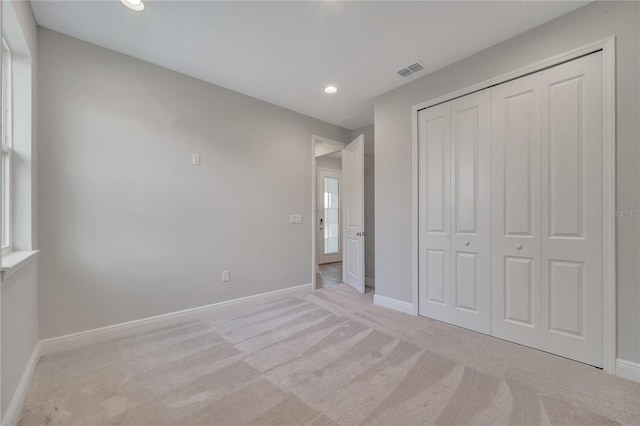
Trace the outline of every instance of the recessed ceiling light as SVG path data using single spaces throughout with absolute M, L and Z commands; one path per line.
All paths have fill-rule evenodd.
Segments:
M 337 92 L 337 87 L 331 85 L 324 88 L 325 93 L 329 94 L 333 94 Z
M 144 3 L 140 0 L 120 0 L 122 4 L 126 6 L 128 8 L 137 11 L 141 11 L 145 8 Z

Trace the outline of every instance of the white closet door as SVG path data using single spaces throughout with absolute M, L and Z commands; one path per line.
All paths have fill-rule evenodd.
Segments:
M 418 112 L 419 177 L 419 314 L 446 322 L 450 322 L 450 168 L 450 103 L 440 105 Z
M 602 343 L 603 339 L 603 184 L 603 94 L 602 53 L 599 52 L 549 69 L 542 72 L 542 253 L 541 297 L 544 350 L 601 367 L 603 363 Z
M 490 286 L 491 270 L 490 262 L 491 242 L 490 164 L 491 158 L 490 119 L 491 115 L 490 90 L 488 89 L 451 101 L 451 277 L 451 323 L 483 333 L 490 334 L 491 316 L 491 290 Z
M 492 246 L 492 312 L 491 335 L 534 347 L 540 347 L 540 260 L 541 256 L 540 201 L 540 73 L 495 86 L 492 90 Z

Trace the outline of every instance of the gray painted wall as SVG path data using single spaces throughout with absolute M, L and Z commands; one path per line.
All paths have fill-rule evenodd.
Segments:
M 376 229 L 376 293 L 407 302 L 412 302 L 411 265 L 412 251 L 411 218 L 412 201 L 411 186 L 411 107 L 417 104 L 604 38 L 615 34 L 617 39 L 617 209 L 639 209 L 640 115 L 639 101 L 640 85 L 639 54 L 640 50 L 640 2 L 596 2 L 431 74 L 377 98 L 375 107 Z M 636 217 L 622 217 L 617 220 L 617 264 L 618 358 L 640 363 L 640 219 Z
M 375 277 L 375 166 L 374 161 L 375 137 L 374 124 L 373 124 L 351 131 L 351 140 L 355 139 L 360 135 L 364 135 L 364 167 L 365 171 L 364 184 L 365 198 L 364 202 L 365 206 L 365 230 L 366 234 L 365 241 L 365 276 L 370 279 L 367 284 L 372 284 Z
M 37 259 L 21 268 L 2 282 L 1 295 L 2 304 L 1 311 L 1 332 L 2 336 L 1 355 L 2 369 L 1 374 L 1 405 L 3 418 L 10 403 L 14 396 L 16 389 L 39 338 L 38 323 L 38 268 Z
M 349 131 L 46 29 L 38 28 L 40 157 L 39 168 L 40 315 L 41 339 L 284 288 L 311 283 L 311 134 L 346 142 L 351 135 Z M 303 225 L 289 225 L 289 214 L 304 214 Z M 223 284 L 220 279 L 223 268 L 231 270 L 231 281 Z M 201 155 L 201 166 L 191 165 L 193 152 Z
M 35 209 L 37 192 L 35 179 L 36 173 L 35 156 L 37 143 L 36 108 L 36 41 L 37 37 L 36 26 L 29 2 L 19 1 L 3 2 L 4 12 L 3 21 L 8 18 L 15 19 L 12 24 L 12 36 L 22 33 L 23 38 L 19 37 L 9 40 L 14 50 L 14 59 L 20 61 L 20 66 L 14 67 L 14 73 L 22 73 L 15 76 L 14 83 L 22 85 L 17 93 L 31 85 L 32 101 L 32 122 L 13 123 L 15 127 L 21 131 L 13 134 L 17 138 L 29 138 L 28 131 L 24 131 L 23 125 L 31 128 L 31 140 L 15 140 L 16 148 L 14 155 L 14 199 L 14 230 L 13 241 L 15 250 L 31 250 L 35 245 L 36 228 Z M 38 295 L 38 264 L 35 259 L 4 279 L 1 284 L 0 376 L 1 382 L 0 414 L 3 419 L 27 364 L 39 340 Z M 26 67 L 28 61 L 26 53 L 31 52 L 32 70 L 29 76 Z M 22 105 L 23 100 L 15 98 L 16 105 Z M 31 165 L 27 164 L 29 155 L 31 159 Z M 25 116 L 13 118 L 24 120 Z
M 333 170 L 337 170 L 342 171 L 342 163 L 341 159 L 324 156 L 320 156 L 316 158 L 316 167 L 332 169 Z

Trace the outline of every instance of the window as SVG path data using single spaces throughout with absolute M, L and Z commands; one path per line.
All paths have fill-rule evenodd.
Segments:
M 339 253 L 339 239 L 340 235 L 339 210 L 339 181 L 337 178 L 329 177 L 324 177 L 324 215 L 325 219 L 324 238 L 324 254 L 334 254 Z
M 12 63 L 11 52 L 6 42 L 3 37 L 2 42 L 2 148 L 2 156 L 1 197 L 2 209 L 1 214 L 2 218 L 1 237 L 2 252 L 5 253 L 11 250 L 11 172 L 12 150 Z

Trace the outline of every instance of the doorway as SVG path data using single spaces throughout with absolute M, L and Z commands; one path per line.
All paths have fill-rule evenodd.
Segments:
M 322 288 L 342 283 L 342 195 L 342 150 L 332 153 L 317 157 L 316 161 L 317 165 L 316 169 L 317 181 L 316 207 L 317 213 L 316 262 L 318 266 L 316 274 L 317 287 Z
M 312 242 L 313 275 L 312 280 L 314 290 L 326 284 L 347 283 L 357 291 L 363 293 L 365 289 L 364 268 L 365 264 L 364 253 L 364 191 L 363 183 L 364 177 L 364 146 L 363 137 L 359 136 L 349 145 L 315 136 L 312 139 L 313 146 L 312 169 L 312 219 L 313 223 Z

